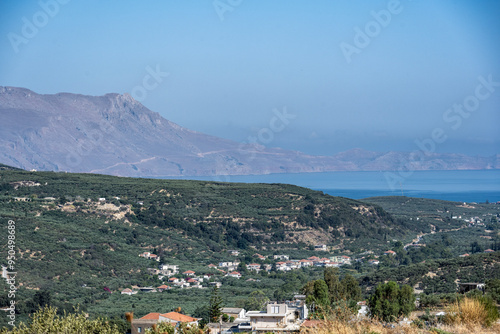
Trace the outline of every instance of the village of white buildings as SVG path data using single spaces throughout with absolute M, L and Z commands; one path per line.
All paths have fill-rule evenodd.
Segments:
M 301 328 L 315 325 L 315 320 L 308 320 L 308 309 L 305 303 L 305 295 L 296 295 L 293 300 L 280 303 L 272 302 L 268 303 L 265 310 L 245 310 L 241 308 L 224 308 L 220 311 L 229 317 L 230 321 L 207 324 L 211 334 L 225 334 L 237 332 L 252 332 L 257 333 L 278 332 L 299 332 Z M 207 268 L 219 273 L 197 275 L 195 271 L 189 269 L 182 271 L 178 265 L 166 264 L 159 264 L 157 268 L 148 268 L 149 274 L 158 275 L 158 278 L 166 283 L 157 287 L 134 287 L 121 290 L 121 294 L 128 295 L 143 293 L 161 292 L 176 288 L 185 289 L 219 287 L 223 284 L 216 278 L 223 277 L 228 277 L 240 280 L 245 275 L 236 270 L 240 267 L 241 262 L 235 260 L 220 262 L 216 264 L 209 264 Z M 255 252 L 253 256 L 255 263 L 246 264 L 245 267 L 248 274 L 255 274 L 264 271 L 289 271 L 307 267 L 338 267 L 342 265 L 351 264 L 351 258 L 345 255 L 326 257 L 313 256 L 306 259 L 290 259 L 289 255 L 282 254 L 269 256 L 264 256 Z M 175 326 L 181 323 L 196 324 L 201 320 L 176 312 L 170 312 L 163 314 L 153 312 L 131 322 L 132 334 L 142 333 L 147 329 L 160 322 L 168 322 Z M 145 251 L 138 256 L 161 262 L 160 256 Z M 318 251 L 328 251 L 327 245 L 319 245 L 314 247 Z M 240 256 L 239 250 L 229 250 L 228 254 L 234 257 Z M 267 260 L 274 263 L 259 263 Z M 256 281 L 253 277 L 248 281 Z
M 159 280 L 166 282 L 158 287 L 144 287 L 134 286 L 122 290 L 120 294 L 131 295 L 140 292 L 161 292 L 175 288 L 196 288 L 201 289 L 215 286 L 219 287 L 223 284 L 216 279 L 219 277 L 231 277 L 236 279 L 240 279 L 245 275 L 237 271 L 240 266 L 240 262 L 236 260 L 234 261 L 226 261 L 208 265 L 207 268 L 215 270 L 217 274 L 209 274 L 197 275 L 195 271 L 188 269 L 181 272 L 181 270 L 178 265 L 166 264 L 159 264 L 157 268 L 148 268 L 149 275 L 157 275 Z M 309 267 L 338 267 L 342 265 L 351 264 L 351 257 L 344 255 L 333 256 L 328 258 L 324 257 L 313 256 L 306 259 L 292 259 L 287 255 L 273 255 L 271 259 L 275 261 L 273 264 L 269 263 L 257 263 L 267 260 L 269 257 L 256 253 L 253 256 L 255 263 L 246 264 L 245 267 L 247 271 L 254 274 L 262 271 L 271 272 L 272 270 L 279 271 L 289 271 Z M 140 257 L 161 262 L 160 257 L 149 252 L 139 254 Z M 240 255 L 239 250 L 228 250 L 229 255 L 236 257 Z M 319 251 L 327 251 L 327 245 L 319 245 L 314 248 Z M 256 280 L 252 278 L 248 280 Z

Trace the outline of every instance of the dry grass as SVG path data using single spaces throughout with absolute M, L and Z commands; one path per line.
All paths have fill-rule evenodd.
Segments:
M 491 315 L 488 314 L 488 311 L 484 303 L 477 299 L 473 298 L 465 298 L 448 307 L 445 319 L 446 327 L 453 328 L 453 333 L 500 333 L 500 324 L 495 323 L 488 328 L 484 326 L 492 322 Z
M 393 328 L 377 321 L 363 320 L 365 321 L 351 321 L 351 322 L 327 320 L 315 328 L 304 329 L 300 332 L 304 334 L 385 334 L 443 334 L 447 333 L 462 334 L 496 334 L 500 333 L 500 325 L 496 324 L 489 328 L 485 328 L 480 325 L 476 325 L 468 326 L 457 324 L 444 325 L 439 327 L 439 330 L 433 329 L 423 329 L 408 325 L 397 325 Z
M 413 326 L 407 325 L 392 325 L 383 323 L 375 319 L 362 318 L 362 319 L 357 318 L 347 307 L 344 307 L 333 310 L 330 309 L 326 312 L 324 312 L 322 317 L 325 319 L 314 328 L 303 329 L 301 334 L 370 334 L 374 333 L 385 334 L 407 333 L 410 334 L 433 333 Z
M 329 308 L 323 312 L 321 318 L 324 319 L 313 328 L 303 328 L 300 334 L 453 334 L 500 334 L 500 322 L 496 322 L 488 327 L 484 325 L 491 324 L 491 313 L 489 316 L 486 306 L 478 300 L 473 298 L 465 298 L 450 306 L 446 311 L 447 316 L 444 319 L 444 324 L 438 324 L 436 328 L 420 328 L 415 325 L 401 324 L 387 324 L 374 319 L 365 318 L 361 319 L 357 318 L 347 307 L 343 307 L 333 310 Z M 423 325 L 423 321 L 419 322 Z
M 481 302 L 475 299 L 468 298 L 464 298 L 464 299 L 451 305 L 447 311 L 447 315 L 448 315 L 445 319 L 447 323 L 462 325 L 470 327 L 476 327 L 479 325 L 486 323 L 488 314 L 486 310 Z
M 448 333 L 461 334 L 496 334 L 500 333 L 500 324 L 496 323 L 490 327 L 486 328 L 480 325 L 467 325 L 469 326 L 458 324 L 448 325 L 444 325 L 439 328 Z
M 361 334 L 374 333 L 387 334 L 406 333 L 410 334 L 425 333 L 431 333 L 426 331 L 417 329 L 418 328 L 407 326 L 400 326 L 393 328 L 386 327 L 381 323 L 373 321 L 351 321 L 353 322 L 335 321 L 328 320 L 317 327 L 303 331 L 303 333 L 312 334 Z
M 446 324 L 442 324 L 438 325 L 439 329 L 431 328 L 419 328 L 415 325 L 401 324 L 387 324 L 374 319 L 358 319 L 346 308 L 338 309 L 334 311 L 331 309 L 323 313 L 323 321 L 313 328 L 303 328 L 300 334 L 452 334 L 477 334 L 475 333 L 489 334 L 500 333 L 500 325 L 498 322 L 489 327 L 484 327 L 488 319 L 488 315 L 484 306 L 480 301 L 470 298 L 465 298 L 458 303 L 453 305 L 447 310 L 447 314 L 452 314 L 445 319 Z

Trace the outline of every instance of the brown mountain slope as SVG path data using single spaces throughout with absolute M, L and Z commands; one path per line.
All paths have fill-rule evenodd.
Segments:
M 0 163 L 27 169 L 98 173 L 127 176 L 222 175 L 364 170 L 397 170 L 408 154 L 396 152 L 382 153 L 354 150 L 334 156 L 312 156 L 299 152 L 239 143 L 189 130 L 167 120 L 143 106 L 129 95 L 109 94 L 102 96 L 88 96 L 65 93 L 50 95 L 41 95 L 24 88 L 0 87 Z M 416 165 L 415 169 L 472 169 L 499 168 L 499 157 L 483 158 L 435 154 Z

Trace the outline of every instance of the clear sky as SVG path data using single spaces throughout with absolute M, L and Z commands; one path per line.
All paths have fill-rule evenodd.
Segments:
M 356 147 L 379 151 L 419 149 L 414 140 L 434 140 L 436 151 L 488 155 L 500 153 L 500 83 L 500 45 L 500 1 L 438 0 L 393 0 L 387 1 L 323 0 L 215 0 L 82 1 L 54 0 L 28 1 L 4 0 L 0 2 L 0 85 L 25 87 L 39 93 L 69 92 L 94 95 L 129 92 L 150 109 L 187 128 L 242 142 L 254 136 L 258 143 L 317 154 L 329 155 Z M 290 115 L 284 126 L 275 122 L 276 111 L 283 114 L 284 110 Z M 440 133 L 439 140 L 431 139 L 435 128 Z M 452 107 L 465 103 L 469 110 Z

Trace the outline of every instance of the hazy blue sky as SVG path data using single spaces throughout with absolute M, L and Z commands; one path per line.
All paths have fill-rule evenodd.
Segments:
M 500 86 L 494 83 L 500 81 L 500 1 L 438 0 L 364 1 L 258 0 L 185 1 L 79 1 L 75 0 L 0 1 L 0 85 L 25 87 L 40 93 L 69 92 L 94 95 L 130 92 L 150 109 L 183 126 L 199 131 L 239 141 L 247 141 L 249 136 L 256 136 L 261 144 L 299 150 L 316 154 L 332 154 L 355 147 L 378 151 L 418 149 L 414 140 L 430 139 L 433 130 L 440 127 L 447 140 L 436 144 L 436 151 L 489 155 L 500 152 Z M 271 123 L 275 108 L 296 116 L 283 128 Z M 455 105 L 465 103 L 470 111 L 446 111 Z M 264 137 L 266 127 L 274 131 L 273 138 Z M 157 80 L 148 73 L 158 71 Z

